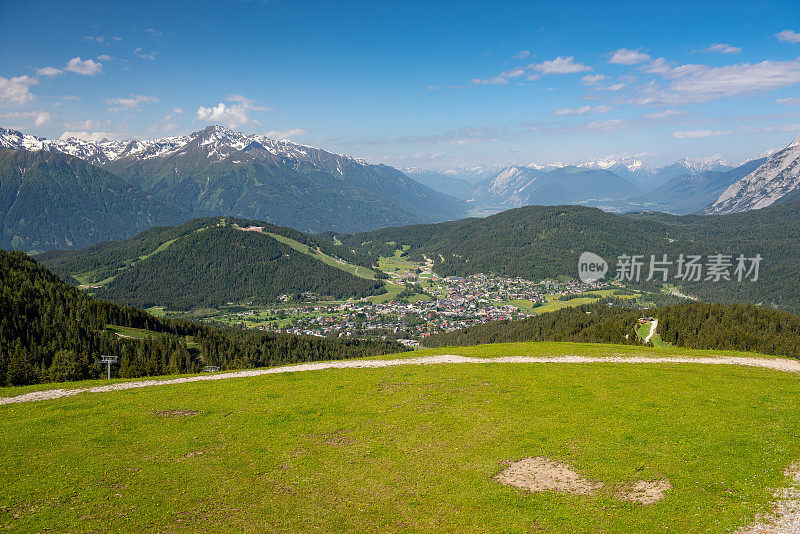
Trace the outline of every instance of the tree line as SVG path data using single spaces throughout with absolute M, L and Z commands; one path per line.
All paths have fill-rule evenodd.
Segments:
M 94 299 L 64 282 L 24 253 L 0 251 L 0 382 L 0 386 L 96 378 L 102 376 L 99 355 L 115 355 L 120 359 L 113 373 L 123 377 L 134 377 L 197 372 L 205 365 L 216 365 L 224 369 L 242 368 L 323 359 L 338 359 L 406 351 L 402 345 L 390 341 L 323 339 L 244 331 L 167 318 L 155 317 L 139 309 Z M 105 329 L 108 324 L 147 330 L 152 334 L 141 340 L 123 338 Z
M 787 312 L 745 304 L 714 304 L 695 302 L 665 306 L 652 311 L 643 311 L 632 307 L 622 299 L 610 299 L 591 304 L 563 309 L 520 320 L 491 322 L 457 331 L 433 335 L 423 341 L 426 347 L 461 346 L 491 343 L 533 341 L 559 341 L 628 344 L 643 344 L 636 334 L 637 320 L 645 314 L 653 314 L 659 321 L 657 332 L 665 343 L 678 347 L 701 349 L 745 351 L 800 359 L 800 316 Z

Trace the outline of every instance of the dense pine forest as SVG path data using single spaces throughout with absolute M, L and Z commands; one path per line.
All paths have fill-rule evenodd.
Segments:
M 752 305 L 728 304 L 685 303 L 662 307 L 652 312 L 644 312 L 626 306 L 623 300 L 615 300 L 562 309 L 522 320 L 487 323 L 463 330 L 435 335 L 423 341 L 427 347 L 461 346 L 492 343 L 528 341 L 560 341 L 629 344 L 641 344 L 635 333 L 636 320 L 646 313 L 653 313 L 659 322 L 657 332 L 665 343 L 686 348 L 747 351 L 800 359 L 800 316 L 785 312 L 757 307 Z
M 634 327 L 642 313 L 637 309 L 625 307 L 623 302 L 619 302 L 617 306 L 609 306 L 607 300 L 593 304 L 561 309 L 521 320 L 492 322 L 474 326 L 466 329 L 434 335 L 427 338 L 423 342 L 426 347 L 459 346 L 525 341 L 588 342 L 599 343 L 637 344 Z
M 98 358 L 103 354 L 118 355 L 119 363 L 113 374 L 124 377 L 148 376 L 182 372 L 197 372 L 205 365 L 216 365 L 224 369 L 255 367 L 316 360 L 329 360 L 392 353 L 406 350 L 403 346 L 392 342 L 310 338 L 279 334 L 254 333 L 231 329 L 218 329 L 200 324 L 155 317 L 135 308 L 125 307 L 91 298 L 76 288 L 65 283 L 24 253 L 0 251 L 0 385 L 20 385 L 44 382 L 99 378 L 102 373 Z M 106 330 L 107 324 L 149 330 L 152 334 L 145 340 L 128 339 Z
M 800 255 L 800 201 L 793 201 L 758 210 L 722 216 L 677 216 L 654 213 L 618 215 L 580 206 L 531 206 L 510 210 L 482 219 L 475 218 L 449 222 L 392 228 L 357 234 L 326 235 L 361 256 L 360 264 L 373 262 L 381 255 L 390 255 L 401 245 L 408 245 L 407 257 L 418 262 L 426 258 L 434 261 L 434 271 L 443 276 L 488 273 L 538 280 L 560 276 L 577 279 L 578 258 L 583 251 L 595 252 L 609 262 L 613 278 L 618 255 L 642 255 L 647 258 L 639 286 L 656 291 L 661 280 L 646 282 L 650 255 L 660 258 L 666 253 L 673 262 L 682 254 L 708 256 L 714 254 L 762 256 L 758 281 L 684 282 L 680 284 L 685 291 L 707 301 L 763 304 L 800 313 L 800 266 L 796 260 Z M 669 280 L 673 280 L 677 267 L 672 265 Z

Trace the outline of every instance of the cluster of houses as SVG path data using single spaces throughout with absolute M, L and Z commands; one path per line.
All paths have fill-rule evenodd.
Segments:
M 526 301 L 533 304 L 546 302 L 546 294 L 565 295 L 579 293 L 599 288 L 597 284 L 586 284 L 576 281 L 557 283 L 549 281 L 535 282 L 523 279 L 476 274 L 465 277 L 435 278 L 430 285 L 422 288 L 423 294 L 415 298 L 376 303 L 362 300 L 331 304 L 317 303 L 261 310 L 257 313 L 246 311 L 239 314 L 242 319 L 256 323 L 261 330 L 325 337 L 380 337 L 415 341 L 433 334 L 461 329 L 491 321 L 515 319 L 525 317 L 532 312 L 514 305 L 511 301 Z

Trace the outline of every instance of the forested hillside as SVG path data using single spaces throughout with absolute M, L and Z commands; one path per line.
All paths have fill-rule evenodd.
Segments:
M 102 376 L 99 358 L 101 354 L 117 355 L 120 361 L 113 374 L 125 377 L 133 377 L 197 371 L 205 364 L 217 365 L 224 369 L 263 366 L 304 361 L 338 359 L 389 353 L 405 350 L 401 345 L 391 342 L 311 338 L 216 329 L 198 324 L 155 317 L 140 310 L 94 299 L 66 283 L 22 252 L 0 252 L 0 385 L 18 385 L 42 382 L 86 379 Z M 126 339 L 106 330 L 108 324 L 149 330 L 153 334 L 145 340 Z
M 433 335 L 425 339 L 423 343 L 427 347 L 457 346 L 524 341 L 589 342 L 598 343 L 637 344 L 634 326 L 641 315 L 640 311 L 629 307 L 617 306 L 609 306 L 605 300 L 595 304 L 566 308 L 522 320 L 508 321 L 499 321 L 478 325 L 462 330 Z
M 410 247 L 406 253 L 413 260 L 434 260 L 434 271 L 442 275 L 465 275 L 483 272 L 538 280 L 562 275 L 577 279 L 578 258 L 583 251 L 594 252 L 608 261 L 614 274 L 614 267 L 620 255 L 641 255 L 648 259 L 654 254 L 660 259 L 664 253 L 674 262 L 680 254 L 708 256 L 714 254 L 762 256 L 758 281 L 683 282 L 684 291 L 710 301 L 762 303 L 792 311 L 800 311 L 800 266 L 796 260 L 800 255 L 800 200 L 759 210 L 724 216 L 677 216 L 648 213 L 623 216 L 606 213 L 597 209 L 574 206 L 527 207 L 511 210 L 483 219 L 467 219 L 444 223 L 393 228 L 358 234 L 336 235 L 336 239 L 361 256 L 361 262 L 371 262 L 404 244 Z M 673 280 L 677 267 L 672 265 L 669 278 Z M 656 289 L 655 281 L 642 287 Z M 647 277 L 647 265 L 644 266 L 642 280 Z
M 349 251 L 294 230 L 257 221 L 229 218 L 206 218 L 192 221 L 178 227 L 155 228 L 126 241 L 103 243 L 82 250 L 52 252 L 40 255 L 41 262 L 68 280 L 77 280 L 88 285 L 100 285 L 94 289 L 96 297 L 145 308 L 155 305 L 167 306 L 171 309 L 186 309 L 202 306 L 213 306 L 246 300 L 260 303 L 275 301 L 282 294 L 297 295 L 307 292 L 334 298 L 367 296 L 384 291 L 382 281 L 358 277 L 343 269 L 327 264 L 313 256 L 298 251 L 269 234 L 275 234 L 328 255 L 355 261 L 356 257 Z
M 488 343 L 527 341 L 562 341 L 631 344 L 641 344 L 635 333 L 636 322 L 644 313 L 653 314 L 659 320 L 657 332 L 663 341 L 674 346 L 697 349 L 734 350 L 755 352 L 763 354 L 800 358 L 800 316 L 785 312 L 760 308 L 753 305 L 688 303 L 662 307 L 652 312 L 644 312 L 625 306 L 623 301 L 617 301 L 613 307 L 602 301 L 594 304 L 564 309 L 521 320 L 487 323 L 459 331 L 434 335 L 423 342 L 428 347 L 473 345 Z

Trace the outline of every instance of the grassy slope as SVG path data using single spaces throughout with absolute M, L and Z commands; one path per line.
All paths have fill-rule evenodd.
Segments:
M 338 261 L 334 258 L 317 249 L 313 250 L 308 245 L 275 233 L 266 232 L 271 236 L 277 240 L 289 246 L 295 250 L 318 260 L 328 265 L 362 278 L 373 280 L 375 279 L 375 273 L 369 268 L 352 264 L 342 261 Z
M 782 484 L 782 469 L 800 456 L 800 407 L 793 401 L 800 393 L 800 383 L 795 376 L 751 368 L 680 365 L 505 365 L 465 365 L 329 371 L 199 383 L 74 397 L 51 402 L 0 407 L 0 484 L 0 525 L 31 531 L 57 530 L 214 531 L 430 531 L 657 532 L 727 532 L 748 520 L 770 500 L 769 488 Z M 502 461 L 538 455 L 566 460 L 590 479 L 602 480 L 608 488 L 631 480 L 668 478 L 673 486 L 665 500 L 650 507 L 620 503 L 604 492 L 596 496 L 529 494 L 498 485 L 490 478 L 502 468 Z M 482 355 L 608 353 L 664 354 L 663 349 L 565 344 L 517 344 L 438 351 Z M 194 409 L 201 413 L 187 418 L 159 417 L 155 410 Z

